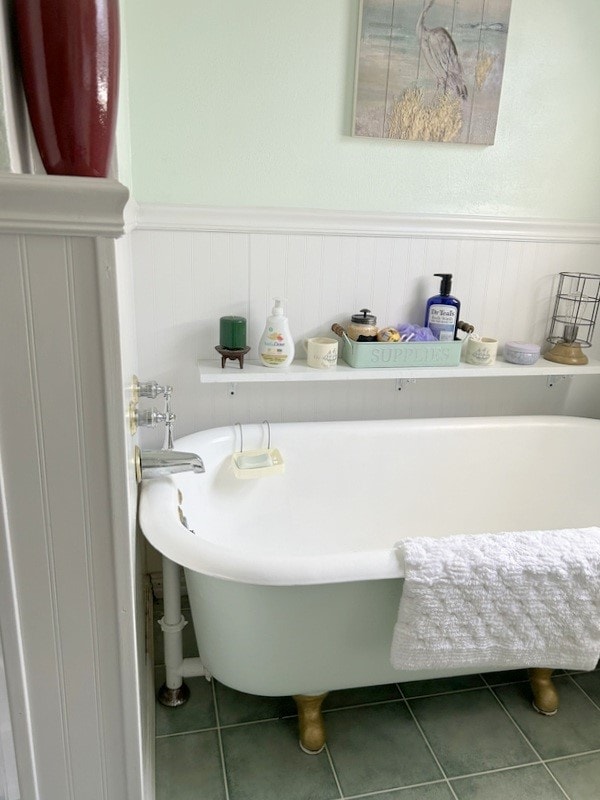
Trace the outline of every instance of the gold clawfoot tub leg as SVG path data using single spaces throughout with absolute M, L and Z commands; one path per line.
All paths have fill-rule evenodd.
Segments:
M 533 707 L 540 713 L 549 716 L 556 714 L 558 710 L 559 702 L 558 692 L 551 679 L 553 669 L 541 668 L 531 668 L 529 671 L 529 679 L 533 694 Z
M 321 705 L 328 693 L 326 692 L 320 695 L 294 695 L 293 698 L 296 703 L 299 719 L 299 743 L 302 750 L 308 754 L 317 754 L 321 752 L 325 745 L 325 732 L 324 723 L 321 711 Z

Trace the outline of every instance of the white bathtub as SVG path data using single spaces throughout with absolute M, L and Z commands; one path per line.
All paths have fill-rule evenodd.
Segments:
M 237 690 L 261 695 L 318 694 L 326 690 L 460 674 L 456 672 L 400 672 L 393 669 L 388 657 L 402 586 L 402 570 L 392 547 L 400 537 L 593 526 L 600 522 L 599 469 L 600 421 L 575 417 L 518 417 L 271 424 L 272 446 L 279 448 L 285 463 L 285 473 L 248 481 L 235 478 L 229 460 L 240 444 L 236 427 L 208 430 L 178 439 L 176 449 L 198 453 L 205 462 L 206 475 L 185 474 L 144 482 L 140 503 L 140 524 L 147 538 L 163 554 L 184 567 L 201 661 L 218 680 Z M 266 444 L 266 426 L 244 425 L 244 449 Z M 183 494 L 183 508 L 190 531 L 179 521 L 177 489 Z

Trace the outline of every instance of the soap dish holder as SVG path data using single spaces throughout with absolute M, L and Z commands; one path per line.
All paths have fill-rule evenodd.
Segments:
M 267 424 L 268 436 L 267 448 L 262 448 L 251 450 L 244 450 L 242 424 L 236 423 L 240 433 L 240 450 L 234 453 L 231 458 L 232 469 L 236 478 L 241 479 L 254 479 L 276 474 L 283 474 L 285 465 L 279 449 L 271 447 L 271 430 L 269 422 L 265 420 L 263 424 Z
M 236 452 L 232 456 L 232 466 L 234 474 L 238 479 L 254 479 L 271 475 L 284 473 L 285 464 L 279 450 L 274 448 Z

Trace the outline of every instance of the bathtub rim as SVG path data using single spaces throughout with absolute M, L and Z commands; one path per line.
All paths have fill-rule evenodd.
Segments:
M 261 554 L 257 557 L 250 553 L 215 544 L 188 530 L 180 521 L 178 487 L 171 477 L 142 480 L 138 515 L 140 527 L 145 537 L 160 553 L 183 567 L 214 578 L 256 585 L 293 586 L 404 578 L 404 573 L 401 555 L 394 549 L 367 550 L 356 553 L 337 553 L 314 556 L 290 556 Z M 410 427 L 419 425 L 452 427 L 457 425 L 471 428 L 483 425 L 498 426 L 553 426 L 598 427 L 600 420 L 593 418 L 559 415 L 516 415 L 511 416 L 427 418 L 402 419 L 276 423 L 272 426 L 298 425 L 395 424 Z M 200 431 L 180 437 L 174 445 L 190 448 L 190 439 L 200 434 L 214 433 L 216 437 L 232 430 L 230 425 Z
M 324 584 L 405 577 L 401 562 L 394 551 L 373 550 L 356 553 L 290 557 L 261 554 L 259 559 L 249 554 L 216 545 L 190 531 L 180 521 L 178 509 L 178 488 L 170 477 L 142 481 L 139 511 L 140 528 L 151 545 L 163 555 L 183 567 L 211 577 L 247 584 L 282 586 Z

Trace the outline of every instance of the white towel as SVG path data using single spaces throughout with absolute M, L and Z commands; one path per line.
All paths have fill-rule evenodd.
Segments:
M 405 580 L 391 647 L 391 661 L 394 668 L 408 670 L 445 668 L 508 669 L 524 667 L 539 667 L 590 670 L 595 668 L 600 656 L 600 527 L 577 529 L 454 536 L 437 539 L 428 537 L 407 539 L 396 544 L 398 555 L 404 558 Z

